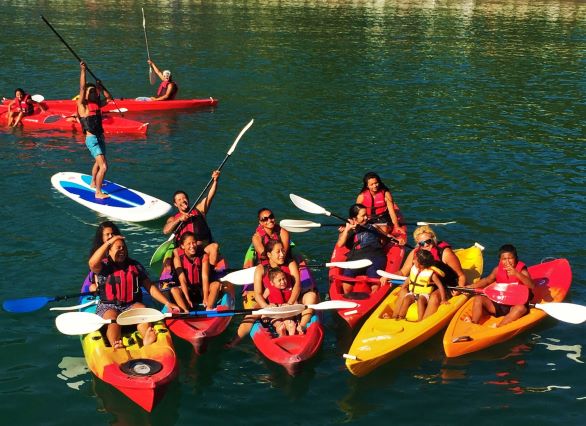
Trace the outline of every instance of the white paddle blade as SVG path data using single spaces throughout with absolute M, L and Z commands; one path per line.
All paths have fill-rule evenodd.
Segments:
M 227 156 L 230 156 L 234 151 L 239 141 L 246 131 L 251 127 L 254 122 L 254 119 L 251 119 L 249 123 L 244 127 L 238 135 L 234 142 L 230 148 L 227 153 Z
M 45 100 L 44 96 L 39 94 L 34 94 L 36 95 L 32 95 L 31 98 L 32 100 L 38 103 L 43 102 Z
M 98 303 L 98 299 L 94 299 L 94 300 L 81 304 L 72 306 L 60 307 L 53 307 L 49 309 L 52 311 L 76 311 Z
M 120 108 L 107 111 L 110 113 L 123 113 L 128 112 L 128 109 L 124 107 L 122 108 Z
M 228 274 L 221 278 L 220 277 L 220 281 L 224 282 L 228 282 L 235 285 L 246 285 L 254 283 L 254 276 L 256 267 L 251 267 L 245 269 L 233 272 Z
M 329 216 L 332 214 L 320 206 L 312 202 L 294 194 L 289 194 L 290 198 L 293 204 L 298 208 L 309 213 L 316 214 L 323 214 Z
M 307 305 L 307 308 L 318 310 L 344 309 L 351 309 L 355 308 L 359 306 L 359 304 L 355 302 L 339 300 L 329 300 L 331 301 L 326 301 L 316 304 L 311 305 Z
M 377 274 L 382 277 L 387 278 L 391 280 L 399 280 L 404 281 L 407 277 L 395 274 L 389 273 L 383 270 L 377 270 Z
M 427 225 L 434 226 L 443 226 L 457 223 L 456 221 L 442 222 L 430 222 L 420 221 L 416 223 L 419 226 Z
M 156 76 L 151 66 L 149 66 L 149 81 L 151 85 L 154 85 L 156 82 Z
M 285 318 L 297 315 L 301 313 L 305 309 L 305 305 L 299 304 L 293 305 L 286 305 L 275 307 L 268 307 L 251 312 L 254 315 L 261 315 L 268 316 L 274 318 Z
M 535 308 L 542 310 L 549 315 L 561 321 L 574 324 L 580 324 L 586 321 L 586 306 L 569 303 L 554 303 L 535 304 Z
M 322 226 L 322 224 L 306 220 L 300 220 L 284 219 L 279 222 L 281 227 L 288 229 L 289 228 L 317 228 Z
M 55 322 L 57 329 L 62 333 L 68 335 L 79 335 L 91 333 L 101 328 L 103 325 L 111 323 L 111 320 L 106 320 L 95 314 L 87 312 L 67 312 L 56 317 Z
M 337 267 L 347 269 L 360 269 L 365 268 L 372 265 L 372 261 L 368 259 L 359 259 L 359 260 L 339 262 L 330 262 L 325 264 L 326 267 Z
M 152 308 L 136 308 L 134 309 L 130 309 L 121 313 L 116 320 L 117 324 L 124 326 L 127 325 L 134 325 L 143 323 L 156 322 L 161 320 L 172 315 L 173 314 L 166 314 Z

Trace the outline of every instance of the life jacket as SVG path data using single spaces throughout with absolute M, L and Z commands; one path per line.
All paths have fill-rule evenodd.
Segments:
M 287 285 L 285 289 L 279 289 L 272 285 L 269 279 L 269 268 L 265 266 L 265 272 L 262 279 L 263 287 L 269 290 L 268 298 L 269 303 L 278 304 L 283 304 L 288 302 L 291 296 L 293 288 L 294 282 L 293 278 L 290 272 L 289 267 L 285 266 L 280 266 L 280 268 L 286 275 L 287 281 Z
M 433 282 L 432 279 L 433 274 L 436 273 L 442 278 L 445 274 L 438 268 L 434 266 L 421 270 L 419 270 L 414 264 L 410 270 L 409 279 L 409 291 L 415 294 L 431 294 L 435 290 L 436 286 Z
M 95 135 L 102 135 L 104 132 L 102 124 L 102 118 L 101 109 L 98 103 L 88 101 L 89 116 L 84 117 L 80 117 L 79 120 L 84 134 L 88 132 Z
M 376 249 L 374 250 L 382 249 L 382 246 L 380 234 L 372 225 L 367 224 L 363 226 L 358 227 L 354 234 L 353 241 L 352 251 L 357 251 L 367 249 Z
M 33 104 L 26 102 L 30 99 L 30 95 L 26 94 L 25 94 L 22 99 L 17 99 L 19 98 L 15 97 L 13 106 L 12 107 L 14 112 L 22 112 L 24 116 L 25 115 L 32 115 L 34 111 L 34 107 Z
M 146 275 L 140 264 L 132 259 L 128 259 L 123 265 L 118 265 L 110 257 L 102 261 L 102 270 L 97 274 L 98 288 L 101 302 L 122 305 L 126 305 L 138 302 L 142 300 L 142 294 L 140 290 L 140 282 Z
M 518 278 L 511 276 L 509 276 L 500 261 L 497 266 L 496 279 L 496 283 L 518 283 Z M 518 261 L 515 267 L 516 271 L 521 272 L 526 266 L 522 261 Z
M 377 192 L 373 198 L 372 193 L 367 189 L 362 192 L 363 198 L 362 203 L 366 208 L 369 223 L 387 222 L 391 222 L 391 217 L 386 203 L 385 196 L 386 190 L 382 190 Z
M 186 274 L 188 282 L 188 285 L 201 285 L 201 257 L 196 256 L 193 261 L 188 258 L 185 254 L 181 254 L 180 257 L 183 270 Z M 179 282 L 177 273 L 174 269 L 173 273 L 176 282 Z
M 444 285 L 448 285 L 449 286 L 458 284 L 458 277 L 456 273 L 450 266 L 443 262 L 442 257 L 443 257 L 443 253 L 446 248 L 451 248 L 450 244 L 444 241 L 441 241 L 430 250 L 429 250 L 433 257 L 436 262 L 435 266 L 442 271 L 444 275 L 442 275 L 440 279 Z M 421 247 L 417 246 L 415 250 L 414 257 L 418 251 L 423 249 Z
M 204 215 L 195 208 L 194 208 L 190 214 L 190 219 L 184 224 L 179 232 L 176 237 L 176 240 L 179 241 L 181 237 L 184 233 L 188 231 L 194 233 L 197 242 L 201 241 L 206 245 L 214 241 L 211 232 L 211 231 L 205 219 Z M 178 218 L 182 213 L 179 212 L 173 217 Z
M 172 81 L 164 80 L 166 81 L 162 81 L 158 88 L 156 97 L 160 97 L 162 96 L 167 92 L 167 88 L 169 84 L 173 83 L 174 85 L 171 93 L 167 100 L 172 100 L 174 99 L 176 95 L 178 90 L 178 86 L 176 82 Z
M 281 227 L 276 223 L 273 234 L 271 235 L 268 234 L 260 224 L 256 229 L 256 233 L 258 233 L 261 238 L 261 243 L 265 248 L 268 242 L 272 240 L 277 241 L 281 241 L 280 237 L 280 233 Z M 259 257 L 257 252 L 258 263 L 265 265 L 268 265 L 268 259 L 265 251 Z M 287 254 L 287 261 L 291 257 Z

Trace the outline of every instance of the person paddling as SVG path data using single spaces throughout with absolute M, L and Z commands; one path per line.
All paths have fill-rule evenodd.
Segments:
M 157 75 L 162 81 L 158 88 L 156 96 L 151 97 L 151 100 L 160 101 L 169 100 L 173 100 L 176 96 L 178 91 L 178 87 L 176 82 L 172 78 L 172 74 L 170 70 L 165 70 L 161 72 L 160 70 L 152 60 L 148 59 L 147 62 L 150 65 Z
M 90 186 L 96 188 L 95 197 L 101 200 L 110 196 L 102 191 L 102 185 L 107 169 L 106 151 L 104 133 L 102 122 L 101 107 L 107 104 L 108 100 L 112 99 L 110 95 L 106 89 L 102 87 L 99 80 L 95 84 L 91 83 L 86 83 L 86 64 L 82 61 L 80 64 L 80 91 L 77 100 L 77 115 L 81 124 L 83 132 L 86 136 L 85 142 L 87 147 L 94 159 L 91 176 L 92 176 Z M 105 99 L 101 99 L 100 90 L 104 93 Z

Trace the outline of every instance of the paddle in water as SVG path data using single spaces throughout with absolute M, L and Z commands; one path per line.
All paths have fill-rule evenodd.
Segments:
M 151 257 L 150 264 L 152 266 L 164 260 L 166 253 L 175 248 L 175 244 L 174 240 L 177 233 L 182 227 L 184 222 L 181 222 L 172 233 L 168 239 L 158 247 Z M 240 132 L 228 151 L 225 157 L 217 169 L 219 171 L 221 170 L 236 148 L 239 141 L 246 131 L 252 126 L 254 119 L 252 119 Z M 209 180 L 209 181 L 188 211 L 190 214 L 201 200 L 206 192 L 213 182 L 213 178 Z

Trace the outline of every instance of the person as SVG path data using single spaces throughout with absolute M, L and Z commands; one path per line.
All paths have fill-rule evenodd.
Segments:
M 113 222 L 109 221 L 103 221 L 98 227 L 95 233 L 91 248 L 89 254 L 89 258 L 103 245 L 107 245 L 112 237 L 116 235 L 121 235 L 119 228 Z M 84 282 L 84 288 L 88 288 L 89 291 L 97 291 L 97 284 L 95 281 L 95 275 L 90 271 Z
M 285 271 L 279 268 L 273 268 L 268 271 L 268 278 L 269 284 L 265 289 L 263 296 L 269 303 L 269 306 L 278 306 L 286 303 L 290 298 L 293 291 L 293 285 L 292 281 Z M 279 336 L 292 335 L 296 334 L 297 331 L 303 332 L 302 328 L 298 330 L 298 325 L 294 319 L 287 318 L 285 319 L 273 319 L 271 322 Z
M 105 319 L 115 320 L 120 313 L 130 309 L 146 307 L 141 301 L 142 295 L 140 287 L 144 288 L 154 299 L 163 304 L 171 311 L 179 311 L 178 306 L 168 300 L 159 290 L 156 284 L 151 282 L 143 266 L 138 262 L 128 257 L 128 252 L 124 237 L 120 235 L 115 235 L 93 253 L 88 263 L 91 271 L 97 276 L 98 288 L 100 299 L 95 312 Z M 116 349 L 124 347 L 121 337 L 121 327 L 114 322 L 107 326 L 106 336 L 111 346 Z M 145 346 L 155 342 L 157 338 L 155 331 L 149 323 L 142 323 L 136 326 L 142 337 Z
M 424 250 L 429 251 L 433 256 L 436 262 L 436 266 L 445 274 L 440 280 L 444 286 L 466 286 L 466 278 L 460 262 L 449 244 L 444 241 L 438 241 L 437 237 L 433 229 L 426 224 L 415 229 L 413 235 L 416 246 L 407 256 L 400 270 L 401 275 L 407 276 L 412 268 L 415 256 L 419 251 Z M 428 301 L 424 318 L 436 312 L 441 302 L 441 295 L 439 290 L 434 290 L 430 296 Z M 452 294 L 448 291 L 445 296 L 449 298 Z M 397 297 L 401 297 L 405 294 L 401 294 Z M 402 290 L 401 293 L 406 292 Z
M 80 91 L 77 100 L 77 116 L 80 122 L 83 132 L 86 136 L 85 142 L 87 147 L 94 159 L 91 176 L 92 176 L 90 186 L 96 188 L 95 197 L 99 199 L 103 199 L 110 196 L 102 191 L 102 186 L 107 170 L 106 149 L 105 144 L 104 131 L 102 125 L 101 107 L 105 105 L 111 96 L 98 80 L 96 86 L 92 83 L 86 83 L 86 64 L 82 61 L 80 64 Z M 105 99 L 101 99 L 100 92 L 104 93 Z
M 190 211 L 190 203 L 189 198 L 186 192 L 182 190 L 176 191 L 173 195 L 173 204 L 178 209 L 178 213 L 168 218 L 163 228 L 163 234 L 169 234 L 175 231 L 176 237 L 177 244 L 184 232 L 191 232 L 195 235 L 196 243 L 198 247 L 197 255 L 201 257 L 206 253 L 209 257 L 210 267 L 215 268 L 219 258 L 219 244 L 213 241 L 212 233 L 206 221 L 206 217 L 216 192 L 220 173 L 219 169 L 212 172 L 212 184 L 206 196 Z M 182 222 L 181 228 L 178 228 Z
M 158 88 L 156 96 L 151 97 L 151 100 L 161 101 L 168 100 L 172 100 L 176 97 L 178 90 L 177 82 L 173 81 L 171 71 L 165 69 L 162 73 L 153 61 L 149 59 L 147 62 L 150 65 L 157 75 L 162 81 Z
M 368 259 L 373 263 L 365 269 L 347 269 L 343 270 L 342 275 L 348 277 L 355 277 L 358 275 L 365 275 L 371 278 L 379 278 L 376 271 L 380 269 L 384 270 L 386 263 L 386 255 L 384 251 L 385 241 L 385 237 L 390 229 L 386 224 L 368 224 L 367 209 L 365 205 L 356 203 L 349 208 L 349 219 L 341 231 L 336 244 L 339 248 L 345 246 L 351 248 L 347 256 L 347 260 Z M 342 288 L 345 295 L 352 291 L 354 283 L 348 281 L 342 283 Z M 373 292 L 378 288 L 377 284 L 370 287 Z M 381 279 L 381 283 L 386 280 Z
M 498 264 L 487 277 L 483 278 L 468 286 L 470 288 L 483 288 L 495 282 L 502 283 L 512 283 L 526 286 L 532 291 L 535 286 L 534 282 L 529 273 L 525 263 L 519 260 L 516 248 L 510 244 L 505 244 L 499 248 L 498 254 L 499 258 Z M 528 304 L 531 298 L 531 295 L 526 304 L 510 306 L 500 304 L 492 301 L 486 297 L 482 296 L 475 296 L 473 299 L 472 315 L 471 322 L 477 324 L 485 312 L 496 317 L 504 317 L 496 327 L 502 327 L 522 317 L 528 312 L 529 308 Z
M 393 229 L 399 230 L 401 226 L 396 211 L 396 207 L 391 193 L 387 186 L 383 183 L 379 175 L 373 172 L 367 172 L 363 178 L 363 186 L 356 200 L 356 204 L 362 204 L 367 208 L 368 223 L 385 223 L 393 226 Z
M 177 251 L 174 255 L 172 276 L 179 286 L 171 287 L 171 293 L 175 301 L 184 312 L 188 312 L 192 308 L 201 302 L 207 310 L 213 309 L 218 298 L 222 286 L 219 281 L 213 279 L 214 275 L 211 269 L 208 255 L 198 256 L 198 247 L 196 238 L 193 233 L 188 231 L 182 234 L 180 241 L 181 251 Z
M 19 125 L 23 117 L 32 115 L 34 112 L 34 105 L 36 102 L 32 100 L 31 96 L 25 92 L 22 88 L 15 88 L 15 98 L 8 104 L 7 119 L 7 127 L 15 127 Z M 43 111 L 44 109 L 43 105 L 39 104 L 39 105 Z
M 404 319 L 411 304 L 416 300 L 418 311 L 418 322 L 425 318 L 426 309 L 428 301 L 432 292 L 436 288 L 440 293 L 441 303 L 445 303 L 446 299 L 446 292 L 440 278 L 445 275 L 442 270 L 435 266 L 435 260 L 430 251 L 420 250 L 415 254 L 413 264 L 408 277 L 402 287 L 403 292 L 397 299 L 393 314 L 393 318 L 398 319 Z
M 275 216 L 270 208 L 262 207 L 257 214 L 259 223 L 252 237 L 252 243 L 256 252 L 256 256 L 259 262 L 265 262 L 266 264 L 267 259 L 265 251 L 268 241 L 273 240 L 280 241 L 287 255 L 289 255 L 290 245 L 290 236 L 288 231 L 280 227 L 276 222 Z

